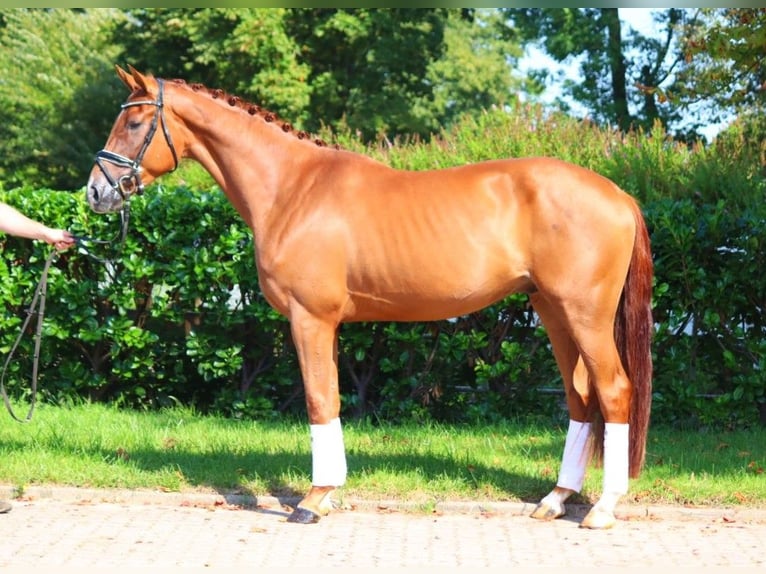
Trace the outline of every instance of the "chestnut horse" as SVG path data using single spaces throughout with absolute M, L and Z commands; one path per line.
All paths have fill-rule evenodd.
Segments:
M 570 419 L 557 484 L 532 513 L 534 518 L 551 519 L 564 515 L 566 498 L 581 489 L 590 457 L 603 463 L 602 495 L 580 524 L 588 528 L 609 528 L 615 523 L 614 508 L 643 465 L 651 397 L 651 296 L 653 267 L 648 234 L 638 203 L 609 180 L 584 168 L 550 158 L 501 159 L 445 169 L 418 171 L 397 170 L 365 156 L 327 146 L 278 119 L 274 114 L 222 92 L 176 80 L 168 81 L 117 67 L 118 75 L 131 91 L 91 172 L 86 191 L 90 207 L 99 214 L 119 210 L 147 184 L 177 167 L 180 158 L 196 160 L 211 174 L 253 233 L 259 286 L 270 304 L 289 319 L 304 385 L 312 452 L 312 487 L 290 515 L 289 522 L 313 523 L 332 508 L 330 494 L 345 482 L 347 469 L 340 415 L 337 336 L 341 323 L 359 321 L 432 321 L 469 314 L 514 293 L 525 292 L 547 331 L 563 379 Z

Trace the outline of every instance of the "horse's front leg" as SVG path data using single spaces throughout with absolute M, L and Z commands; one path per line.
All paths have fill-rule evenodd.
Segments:
M 291 329 L 299 360 L 304 385 L 310 429 L 312 457 L 312 487 L 288 518 L 288 522 L 308 524 L 317 522 L 321 516 L 326 515 L 332 508 L 331 495 L 334 490 L 345 483 L 347 470 L 344 442 L 339 414 L 340 410 L 337 358 L 337 323 L 323 321 L 304 312 L 291 317 Z
M 538 294 L 531 297 L 533 304 L 548 332 L 556 360 L 562 375 L 570 418 L 558 481 L 554 489 L 541 500 L 531 514 L 532 519 L 553 520 L 566 514 L 565 502 L 571 495 L 580 492 L 584 481 L 587 465 L 590 458 L 590 446 L 591 423 L 587 422 L 589 393 L 588 373 L 577 346 L 562 321 L 562 313 Z
M 551 520 L 566 515 L 565 501 L 573 494 L 580 492 L 584 480 L 589 454 L 588 442 L 590 433 L 590 423 L 574 421 L 570 419 L 559 477 L 556 485 L 553 490 L 540 501 L 530 517 L 545 520 Z

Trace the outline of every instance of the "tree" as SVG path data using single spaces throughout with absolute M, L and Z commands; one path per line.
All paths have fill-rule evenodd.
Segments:
M 138 9 L 128 11 L 129 17 L 112 38 L 124 46 L 123 54 L 137 67 L 165 77 L 182 77 L 214 87 L 220 87 L 272 110 L 302 129 L 318 131 L 325 127 L 347 129 L 369 141 L 384 133 L 388 137 L 414 134 L 428 137 L 463 112 L 506 103 L 514 88 L 521 88 L 523 80 L 512 77 L 511 66 L 520 53 L 517 40 L 499 38 L 502 25 L 494 11 L 431 9 Z
M 564 94 L 585 107 L 594 120 L 606 124 L 610 124 L 624 131 L 640 127 L 648 129 L 658 120 L 667 128 L 681 119 L 680 112 L 669 106 L 662 106 L 664 95 L 658 88 L 672 81 L 673 71 L 682 59 L 678 44 L 678 24 L 689 15 L 685 10 L 669 9 L 653 14 L 662 34 L 651 38 L 634 31 L 625 34 L 616 8 L 530 8 L 526 9 L 507 9 L 506 13 L 527 41 L 538 41 L 549 55 L 558 62 L 574 62 L 578 60 L 581 79 L 564 81 Z M 546 70 L 538 70 L 538 76 L 544 79 L 548 76 Z M 559 103 L 565 110 L 569 107 L 563 102 Z
M 670 95 L 674 104 L 685 110 L 709 117 L 713 121 L 720 121 L 737 115 L 753 143 L 762 147 L 766 139 L 766 122 L 763 118 L 766 110 L 766 63 L 763 56 L 766 51 L 766 9 L 727 8 L 723 9 L 701 9 L 698 19 L 686 27 L 683 45 L 686 67 L 679 76 L 675 92 Z
M 311 83 L 316 86 L 312 98 L 312 108 L 322 120 L 334 124 L 340 121 L 368 141 L 380 134 L 429 136 L 448 125 L 464 113 L 475 113 L 492 106 L 506 104 L 513 96 L 514 90 L 526 89 L 525 81 L 511 75 L 512 65 L 522 55 L 518 41 L 503 37 L 504 21 L 497 10 L 358 9 L 353 11 L 339 10 L 296 11 L 296 36 L 301 44 L 307 46 L 312 67 Z
M 469 17 L 456 11 L 450 12 L 445 29 L 445 52 L 442 57 L 429 65 L 426 78 L 433 87 L 433 116 L 441 119 L 442 124 L 450 125 L 462 115 L 474 113 L 515 100 L 519 91 L 528 94 L 539 94 L 543 87 L 531 78 L 514 76 L 511 72 L 516 66 L 523 53 L 518 37 L 508 25 L 508 21 L 499 10 L 477 9 Z
M 444 32 L 448 11 L 444 9 L 296 9 L 291 12 L 291 29 L 297 43 L 302 46 L 302 58 L 310 63 L 311 71 L 308 81 L 313 87 L 311 102 L 311 128 L 316 128 L 323 123 L 334 125 L 343 124 L 366 139 L 371 139 L 381 132 L 392 134 L 427 132 L 431 126 L 423 116 L 412 110 L 415 103 L 432 98 L 432 88 L 425 80 L 429 63 L 440 58 L 444 52 Z
M 0 69 L 4 70 L 0 83 L 0 177 L 6 186 L 36 185 L 64 189 L 82 188 L 93 160 L 94 153 L 103 143 L 119 102 L 117 85 L 104 80 L 105 75 L 111 79 L 115 48 L 104 41 L 107 28 L 122 14 L 111 9 L 76 10 L 54 9 L 7 9 L 0 14 L 5 25 L 0 28 Z
M 306 114 L 311 88 L 307 80 L 309 69 L 307 65 L 299 61 L 300 49 L 286 29 L 287 10 L 279 8 L 248 8 L 159 9 L 146 8 L 127 10 L 128 16 L 115 31 L 112 41 L 122 47 L 122 58 L 138 69 L 168 78 L 181 78 L 202 83 L 212 88 L 222 88 L 241 97 L 263 105 L 287 118 L 299 127 Z

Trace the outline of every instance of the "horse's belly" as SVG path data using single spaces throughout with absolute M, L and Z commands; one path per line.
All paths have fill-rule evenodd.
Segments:
M 531 290 L 532 286 L 528 278 L 520 277 L 481 282 L 471 278 L 466 278 L 462 281 L 451 281 L 435 283 L 426 278 L 414 284 L 410 282 L 398 289 L 383 290 L 373 285 L 348 286 L 352 303 L 349 307 L 348 321 L 432 321 L 461 316 L 481 309 L 513 293 Z

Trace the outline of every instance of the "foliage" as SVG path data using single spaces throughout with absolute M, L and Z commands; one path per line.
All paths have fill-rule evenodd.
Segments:
M 616 8 L 510 8 L 507 13 L 526 40 L 537 41 L 552 58 L 559 62 L 578 63 L 580 75 L 572 79 L 564 79 L 563 86 L 564 93 L 583 106 L 590 117 L 603 124 L 611 124 L 625 132 L 639 127 L 648 129 L 659 120 L 667 129 L 681 118 L 675 108 L 660 105 L 666 100 L 659 88 L 670 84 L 672 71 L 682 60 L 678 42 L 677 23 L 689 15 L 687 11 L 673 8 L 654 12 L 655 21 L 662 30 L 658 37 L 647 37 L 634 30 L 624 31 Z M 537 75 L 544 79 L 548 75 L 546 70 L 536 70 Z M 558 105 L 569 111 L 569 105 L 561 98 Z
M 530 78 L 515 78 L 509 71 L 508 66 L 518 62 L 522 52 L 516 36 L 509 28 L 509 24 L 500 10 L 475 10 L 472 18 L 467 18 L 455 11 L 449 13 L 444 33 L 445 55 L 430 64 L 426 77 L 428 83 L 433 86 L 433 97 L 430 103 L 434 109 L 431 113 L 438 123 L 430 126 L 430 131 L 435 133 L 444 127 L 452 125 L 463 116 L 504 105 L 516 100 L 518 92 L 537 94 L 542 87 Z
M 683 48 L 687 64 L 681 75 L 677 92 L 674 96 L 680 105 L 691 106 L 700 101 L 707 102 L 706 110 L 714 121 L 725 119 L 727 114 L 755 107 L 761 111 L 766 103 L 763 86 L 766 81 L 766 68 L 763 57 L 766 46 L 766 8 L 702 8 L 700 17 L 685 29 Z
M 655 374 L 654 415 L 669 422 L 696 425 L 723 422 L 737 427 L 766 415 L 766 380 L 764 376 L 766 329 L 763 319 L 766 291 L 761 274 L 765 261 L 762 245 L 766 212 L 761 206 L 738 212 L 723 202 L 705 203 L 687 199 L 659 201 L 653 204 L 649 216 L 653 223 L 652 240 L 664 249 L 658 252 L 656 264 L 655 319 L 658 325 L 655 344 L 660 367 Z
M 162 77 L 180 78 L 220 88 L 271 109 L 301 129 L 317 132 L 328 127 L 362 136 L 364 141 L 401 136 L 427 138 L 465 113 L 505 104 L 517 90 L 534 90 L 534 83 L 517 76 L 512 69 L 522 50 L 497 10 L 416 9 L 194 8 L 136 8 L 132 9 L 12 9 L 0 11 L 0 63 L 6 74 L 0 86 L 0 177 L 7 187 L 26 185 L 70 190 L 82 186 L 95 151 L 101 146 L 125 92 L 113 71 L 114 64 L 131 65 Z
M 0 88 L 0 179 L 8 186 L 19 186 L 30 182 L 43 183 L 57 189 L 74 189 L 84 184 L 84 176 L 113 119 L 114 110 L 122 95 L 117 89 L 119 83 L 111 72 L 117 49 L 105 40 L 110 25 L 121 18 L 121 12 L 112 9 L 90 10 L 46 9 L 6 9 L 1 12 L 6 26 L 0 27 L 0 68 L 3 72 Z
M 650 132 L 639 131 L 615 138 L 607 152 L 606 165 L 602 172 L 617 181 L 622 188 L 639 196 L 643 201 L 691 199 L 698 203 L 709 204 L 724 202 L 735 214 L 761 204 L 764 187 L 761 165 L 748 144 L 732 132 L 731 137 L 719 138 L 709 147 L 698 142 L 690 146 L 673 139 L 658 123 Z
M 196 171 L 186 166 L 165 180 L 173 186 L 154 185 L 131 203 L 130 228 L 125 245 L 89 246 L 97 260 L 81 248 L 61 253 L 51 271 L 42 358 L 41 389 L 46 400 L 66 403 L 83 398 L 149 409 L 179 403 L 237 418 L 261 418 L 304 413 L 300 376 L 286 321 L 269 307 L 258 290 L 250 234 L 220 191 Z M 624 135 L 533 106 L 520 104 L 465 118 L 431 141 L 356 147 L 399 168 L 418 169 L 445 167 L 489 158 L 552 155 L 589 167 L 611 178 L 642 202 L 651 234 L 655 261 L 654 422 L 689 426 L 729 426 L 743 429 L 766 418 L 763 308 L 766 301 L 763 267 L 764 182 L 751 154 L 721 153 L 711 147 L 678 145 L 658 124 L 649 134 L 639 131 Z M 344 324 L 339 347 L 343 415 L 386 421 L 494 421 L 531 414 L 562 419 L 567 415 L 560 409 L 560 379 L 544 333 L 522 295 L 514 295 L 472 315 L 433 323 Z M 6 353 L 17 333 L 46 254 L 43 245 L 11 237 L 0 237 L 0 281 L 0 348 Z M 119 219 L 92 213 L 80 196 L 42 190 L 17 189 L 0 192 L 0 198 L 39 219 L 83 235 L 107 238 L 117 235 Z M 10 386 L 15 397 L 25 395 L 33 342 L 27 337 L 10 369 Z
M 564 95 L 583 107 L 585 113 L 599 123 L 613 125 L 625 132 L 634 129 L 650 130 L 657 121 L 679 141 L 693 141 L 701 138 L 700 131 L 705 125 L 731 120 L 735 116 L 749 116 L 749 122 L 763 117 L 765 69 L 762 57 L 766 43 L 766 8 L 672 9 L 653 10 L 652 15 L 657 27 L 655 35 L 647 36 L 621 24 L 617 8 L 513 8 L 505 10 L 525 42 L 540 45 L 555 61 L 579 66 L 580 75 L 572 79 L 562 78 Z M 573 113 L 567 98 L 559 98 L 557 104 L 563 110 Z M 532 71 L 543 82 L 549 79 L 549 71 L 542 69 Z
M 318 131 L 325 125 L 346 128 L 370 141 L 382 134 L 392 138 L 399 134 L 428 136 L 466 110 L 476 111 L 493 104 L 502 104 L 518 81 L 512 77 L 510 65 L 521 53 L 516 42 L 499 41 L 493 32 L 503 23 L 491 12 L 475 23 L 466 19 L 463 11 L 442 9 L 214 9 L 133 9 L 114 35 L 113 41 L 123 46 L 123 56 L 139 69 L 219 87 L 271 109 L 305 130 Z
M 317 121 L 332 123 L 342 120 L 351 130 L 360 132 L 366 140 L 382 133 L 419 133 L 427 135 L 432 126 L 419 117 L 417 102 L 430 97 L 433 88 L 424 80 L 430 62 L 439 59 L 444 52 L 444 32 L 448 11 L 444 9 L 298 9 L 293 12 L 292 25 L 296 41 L 303 47 L 305 59 L 313 63 L 308 81 L 314 89 L 311 105 L 314 122 L 312 129 L 318 127 Z
M 166 78 L 179 77 L 215 88 L 219 87 L 272 109 L 299 125 L 305 120 L 312 88 L 307 79 L 310 69 L 307 63 L 300 61 L 301 48 L 287 30 L 289 10 L 278 8 L 139 8 L 128 11 L 128 17 L 117 26 L 111 39 L 120 49 L 120 58 L 138 69 Z

